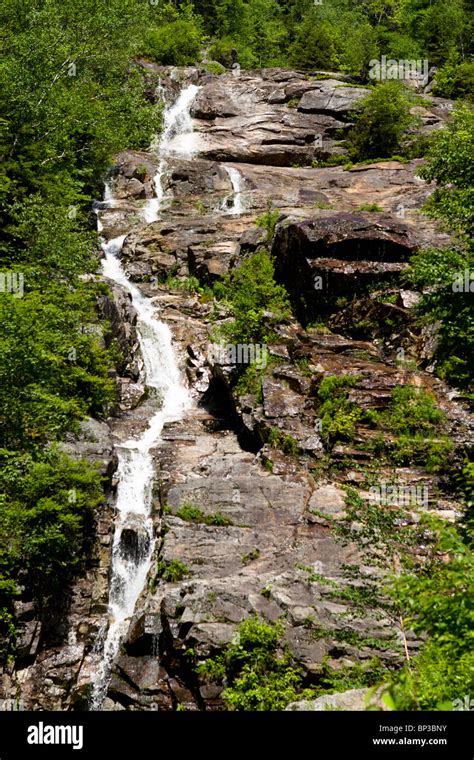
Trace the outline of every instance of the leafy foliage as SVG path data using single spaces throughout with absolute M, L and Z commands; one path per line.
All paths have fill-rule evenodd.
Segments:
M 466 106 L 458 106 L 447 128 L 439 131 L 427 156 L 426 163 L 420 172 L 426 179 L 437 182 L 438 186 L 428 202 L 427 213 L 444 221 L 458 236 L 458 243 L 449 250 L 422 250 L 413 257 L 407 275 L 410 281 L 426 289 L 418 310 L 423 324 L 437 324 L 438 342 L 436 354 L 438 374 L 452 383 L 472 393 L 474 380 L 474 305 L 472 297 L 474 264 L 472 244 L 468 239 L 474 215 L 474 163 L 473 159 L 474 139 L 474 120 L 472 108 Z
M 281 644 L 283 629 L 281 624 L 271 624 L 259 621 L 257 617 L 250 617 L 240 625 L 236 636 L 223 652 L 214 658 L 210 658 L 196 667 L 198 675 L 208 680 L 225 680 L 224 700 L 229 709 L 243 711 L 258 711 L 281 710 L 290 702 L 296 698 L 302 682 L 301 674 L 294 665 L 290 654 Z
M 22 586 L 46 614 L 49 601 L 66 590 L 73 573 L 82 567 L 94 509 L 99 505 L 102 493 L 101 477 L 92 466 L 69 459 L 54 446 L 87 415 L 105 415 L 116 394 L 111 372 L 115 356 L 104 347 L 107 326 L 99 321 L 95 303 L 103 288 L 83 274 L 95 271 L 98 263 L 96 237 L 91 225 L 90 209 L 93 196 L 100 192 L 103 177 L 115 152 L 128 147 L 147 147 L 160 111 L 145 97 L 145 82 L 131 59 L 140 46 L 150 20 L 151 6 L 145 2 L 138 13 L 136 0 L 112 0 L 104 6 L 90 0 L 67 4 L 54 0 L 6 0 L 0 11 L 2 30 L 2 62 L 0 68 L 0 140 L 1 268 L 22 277 L 24 293 L 0 292 L 0 455 L 3 467 L 0 477 L 0 581 L 1 633 L 5 638 L 5 654 L 14 633 L 12 598 Z
M 452 228 L 460 232 L 470 233 L 474 219 L 474 110 L 469 105 L 459 105 L 446 128 L 438 132 L 428 152 L 425 165 L 420 171 L 421 176 L 428 181 L 436 181 L 438 187 L 427 210 L 431 214 L 444 220 Z
M 362 411 L 358 406 L 349 400 L 347 394 L 348 390 L 355 385 L 359 379 L 357 375 L 345 375 L 341 376 L 326 376 L 320 383 L 317 394 L 318 400 L 318 412 L 321 422 L 321 430 L 323 439 L 330 445 L 338 441 L 351 441 L 355 432 L 355 426 L 362 416 Z
M 395 709 L 426 710 L 453 709 L 453 703 L 472 693 L 474 621 L 474 608 L 470 586 L 474 571 L 474 555 L 471 547 L 464 542 L 455 526 L 443 522 L 425 518 L 425 523 L 431 532 L 433 544 L 429 560 L 415 571 L 403 574 L 394 584 L 393 592 L 405 613 L 405 623 L 417 633 L 429 637 L 415 661 L 409 662 L 401 672 L 393 678 L 390 693 Z
M 214 513 L 205 513 L 197 507 L 189 504 L 183 504 L 176 513 L 176 516 L 186 522 L 201 523 L 212 526 L 225 526 L 232 525 L 232 521 L 230 518 L 218 511 Z
M 232 323 L 226 330 L 227 337 L 237 344 L 256 343 L 264 342 L 271 333 L 271 323 L 279 321 L 290 313 L 288 297 L 284 288 L 275 282 L 273 263 L 268 252 L 262 249 L 247 259 L 226 277 L 224 285 L 224 297 L 230 305 L 234 318 Z M 266 321 L 264 318 L 266 311 L 272 314 Z
M 188 2 L 182 3 L 179 9 L 169 2 L 157 6 L 154 20 L 154 25 L 146 35 L 144 40 L 142 52 L 162 65 L 183 66 L 196 63 L 200 56 L 202 32 L 200 21 L 193 10 L 192 4 Z
M 166 582 L 177 582 L 190 575 L 190 571 L 187 565 L 183 562 L 179 560 L 174 559 L 172 560 L 160 560 L 157 564 L 156 573 L 157 571 L 157 578 L 159 578 Z
M 384 156 L 388 157 L 400 151 L 402 142 L 408 129 L 414 125 L 415 119 L 410 115 L 411 100 L 409 95 L 400 82 L 388 81 L 377 85 L 358 105 L 355 122 L 349 134 L 349 139 L 351 146 L 351 156 L 358 160 L 362 160 Z
M 0 627 L 6 635 L 0 648 L 0 655 L 6 655 L 12 646 L 15 631 L 11 605 L 12 601 L 20 592 L 19 584 L 26 584 L 29 593 L 45 609 L 51 598 L 66 587 L 73 574 L 86 561 L 87 541 L 94 509 L 99 505 L 103 497 L 101 478 L 96 470 L 85 462 L 72 460 L 55 449 L 49 449 L 43 456 L 41 461 L 35 461 L 31 454 L 19 454 L 0 448 Z

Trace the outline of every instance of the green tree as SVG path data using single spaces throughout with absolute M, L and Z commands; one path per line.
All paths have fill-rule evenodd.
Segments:
M 471 580 L 474 574 L 474 554 L 471 547 L 463 541 L 455 526 L 431 519 L 425 520 L 427 531 L 431 536 L 430 556 L 423 566 L 404 573 L 395 582 L 393 592 L 400 606 L 404 611 L 405 625 L 421 636 L 429 636 L 415 660 L 409 661 L 402 671 L 394 677 L 390 692 L 395 709 L 420 710 L 453 709 L 453 701 L 472 693 L 474 665 L 474 605 L 472 601 Z
M 474 219 L 474 109 L 470 106 L 461 104 L 456 109 L 447 127 L 437 133 L 426 156 L 426 165 L 419 171 L 423 179 L 437 182 L 437 188 L 430 201 L 427 212 L 446 221 L 449 226 L 456 231 L 470 233 Z
M 226 278 L 224 292 L 233 312 L 234 320 L 227 330 L 227 335 L 237 343 L 257 342 L 264 341 L 270 334 L 272 321 L 278 322 L 282 317 L 289 315 L 290 311 L 288 297 L 285 289 L 274 281 L 274 268 L 269 252 L 263 249 L 247 259 Z M 265 311 L 269 313 L 269 319 L 264 319 Z
M 339 61 L 336 50 L 334 33 L 329 25 L 317 19 L 315 15 L 309 14 L 297 28 L 295 39 L 289 49 L 289 60 L 291 65 L 297 68 L 308 70 L 319 68 L 330 70 L 338 66 Z
M 414 125 L 415 120 L 410 113 L 410 109 L 412 102 L 410 96 L 399 82 L 389 81 L 377 85 L 359 104 L 355 116 L 355 123 L 349 133 L 349 138 L 352 156 L 358 160 L 382 157 L 389 157 L 400 152 L 403 139 L 406 135 L 407 130 Z

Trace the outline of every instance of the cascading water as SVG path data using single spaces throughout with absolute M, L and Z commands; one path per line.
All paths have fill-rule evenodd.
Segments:
M 231 181 L 233 190 L 233 195 L 226 198 L 222 203 L 221 210 L 225 211 L 227 214 L 240 215 L 245 211 L 242 193 L 243 193 L 243 178 L 239 171 L 232 167 L 224 167 Z
M 190 85 L 183 89 L 175 103 L 165 109 L 163 116 L 163 131 L 154 147 L 160 158 L 157 172 L 153 180 L 155 197 L 148 200 L 142 211 L 142 216 L 147 223 L 151 223 L 157 220 L 164 196 L 163 178 L 166 168 L 166 158 L 174 155 L 183 158 L 191 158 L 195 150 L 195 138 L 192 119 L 190 115 L 190 107 L 199 89 L 196 85 Z
M 151 448 L 158 443 L 164 424 L 181 419 L 191 402 L 189 393 L 180 374 L 168 326 L 157 318 L 154 304 L 127 277 L 119 258 L 126 235 L 102 243 L 103 255 L 103 274 L 124 288 L 131 296 L 138 315 L 137 331 L 145 367 L 145 382 L 148 387 L 155 389 L 159 408 L 150 420 L 147 428 L 138 439 L 132 438 L 118 447 L 118 483 L 116 505 L 117 516 L 112 551 L 112 565 L 109 598 L 109 623 L 106 635 L 102 639 L 101 659 L 93 680 L 90 706 L 92 710 L 99 710 L 106 695 L 113 663 L 119 651 L 120 643 L 126 632 L 139 595 L 144 587 L 154 547 L 153 523 L 150 515 L 154 472 Z M 184 90 L 176 103 L 165 115 L 165 127 L 160 143 L 166 155 L 189 156 L 189 144 L 184 140 L 173 146 L 173 141 L 182 134 L 191 135 L 192 121 L 189 115 L 189 107 L 198 88 L 192 85 Z M 103 206 L 113 206 L 113 199 L 108 189 L 109 196 Z M 102 226 L 97 208 L 99 231 Z

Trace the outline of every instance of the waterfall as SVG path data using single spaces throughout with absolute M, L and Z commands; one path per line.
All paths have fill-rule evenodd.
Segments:
M 147 429 L 137 438 L 133 438 L 117 447 L 118 461 L 118 483 L 116 505 L 116 520 L 112 551 L 112 561 L 109 597 L 109 623 L 101 648 L 101 659 L 93 680 L 90 706 L 92 710 L 99 710 L 107 693 L 112 666 L 135 609 L 136 602 L 145 584 L 154 548 L 154 538 L 151 514 L 152 490 L 154 471 L 151 450 L 158 442 L 164 425 L 182 418 L 192 402 L 179 370 L 169 327 L 157 318 L 156 311 L 151 299 L 145 296 L 128 278 L 121 264 L 120 257 L 126 234 L 103 243 L 103 275 L 118 284 L 130 294 L 138 315 L 137 332 L 144 363 L 145 384 L 155 390 L 158 408 L 149 421 Z M 192 123 L 188 108 L 198 89 L 192 84 L 182 92 L 175 104 L 165 112 L 164 128 L 159 144 L 161 173 L 164 170 L 164 157 L 171 155 L 188 157 L 191 151 Z M 158 206 L 162 197 L 161 174 L 155 178 Z M 110 189 L 107 185 L 105 202 L 101 207 L 112 207 L 114 202 Z M 99 232 L 102 227 L 99 216 L 100 204 L 96 204 Z
M 155 197 L 148 200 L 142 210 L 142 216 L 147 223 L 151 223 L 157 220 L 164 196 L 163 179 L 166 168 L 166 158 L 174 155 L 181 158 L 191 158 L 195 151 L 195 135 L 193 129 L 193 123 L 190 113 L 190 107 L 199 89 L 197 85 L 190 85 L 183 89 L 175 103 L 165 108 L 163 116 L 163 130 L 157 142 L 152 146 L 157 152 L 160 159 L 157 171 L 153 179 Z
M 117 204 L 117 202 L 113 195 L 113 192 L 110 183 L 106 181 L 104 185 L 104 197 L 103 201 L 107 208 L 114 208 Z
M 224 167 L 231 181 L 233 190 L 233 195 L 225 198 L 221 206 L 221 210 L 229 214 L 240 215 L 245 211 L 242 194 L 243 190 L 243 178 L 240 172 L 236 169 L 232 167 Z

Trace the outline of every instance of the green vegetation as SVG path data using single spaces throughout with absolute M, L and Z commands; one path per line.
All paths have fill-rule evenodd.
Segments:
M 356 211 L 379 212 L 383 212 L 384 210 L 382 207 L 375 203 L 364 203 L 366 204 L 362 204 L 356 208 Z
M 416 658 L 409 659 L 402 671 L 394 676 L 388 694 L 394 708 L 400 710 L 452 710 L 456 700 L 461 700 L 472 692 L 474 664 L 473 640 L 474 636 L 474 608 L 470 586 L 474 571 L 474 555 L 472 551 L 472 542 L 463 540 L 457 527 L 444 522 L 425 518 L 423 524 L 431 533 L 431 549 L 428 559 L 420 566 L 416 566 L 395 580 L 392 593 L 405 614 L 404 624 L 419 635 L 428 637 Z
M 191 575 L 191 571 L 184 562 L 172 559 L 174 560 L 159 560 L 156 567 L 156 577 L 166 582 L 177 582 Z
M 470 233 L 474 219 L 474 110 L 469 105 L 459 105 L 447 127 L 437 133 L 428 152 L 426 163 L 419 172 L 424 179 L 437 182 L 437 188 L 430 201 L 427 211 L 432 215 L 445 221 L 449 227 L 461 233 Z
M 135 61 L 140 55 L 171 66 L 193 64 L 201 57 L 203 39 L 210 45 L 207 72 L 219 74 L 237 58 L 242 67 L 292 65 L 313 73 L 318 68 L 344 70 L 368 85 L 370 61 L 384 55 L 400 58 L 426 58 L 437 66 L 434 93 L 463 99 L 445 128 L 429 139 L 412 137 L 412 105 L 424 105 L 397 82 L 378 83 L 360 103 L 345 145 L 350 153 L 315 163 L 319 165 L 353 167 L 352 161 L 403 160 L 427 153 L 421 176 L 437 185 L 425 209 L 456 235 L 449 250 L 417 252 L 411 259 L 406 279 L 425 291 L 418 311 L 421 323 L 437 326 L 436 373 L 473 396 L 474 329 L 472 248 L 467 239 L 472 227 L 474 166 L 472 27 L 466 0 L 421 0 L 416 3 L 366 3 L 335 0 L 317 5 L 311 0 L 170 0 L 61 3 L 57 0 L 6 0 L 0 12 L 2 27 L 0 174 L 2 271 L 16 274 L 23 292 L 0 294 L 0 660 L 14 654 L 15 624 L 12 605 L 24 589 L 44 617 L 66 597 L 71 579 L 87 567 L 94 516 L 103 498 L 102 479 L 95 467 L 64 455 L 60 443 L 89 415 L 104 419 L 115 402 L 114 366 L 122 361 L 97 308 L 107 291 L 88 274 L 98 271 L 99 252 L 90 209 L 114 155 L 124 149 L 145 149 L 160 125 L 160 109 L 151 102 L 151 84 Z M 364 577 L 358 568 L 345 568 L 350 584 L 335 583 L 306 568 L 306 582 L 320 584 L 326 597 L 346 604 L 352 619 L 335 632 L 305 621 L 315 637 L 332 636 L 342 646 L 382 648 L 393 644 L 359 634 L 349 624 L 369 610 L 387 615 L 404 644 L 410 627 L 424 640 L 418 655 L 405 651 L 405 664 L 395 676 L 375 661 L 334 671 L 324 661 L 310 693 L 283 640 L 284 627 L 249 618 L 222 653 L 196 666 L 199 676 L 224 683 L 224 703 L 233 710 L 276 710 L 303 696 L 390 681 L 386 698 L 398 709 L 442 709 L 471 691 L 473 613 L 468 584 L 473 573 L 472 546 L 474 464 L 468 462 L 449 481 L 457 489 L 464 520 L 454 527 L 421 515 L 414 524 L 406 511 L 367 503 L 356 491 L 347 490 L 347 518 L 339 524 L 324 515 L 341 539 L 358 542 L 367 565 L 393 571 L 393 578 Z M 365 446 L 392 465 L 420 466 L 446 474 L 454 448 L 443 432 L 447 422 L 433 395 L 409 385 L 395 389 L 386 411 L 366 413 L 350 398 L 358 376 L 326 377 L 314 391 L 326 446 L 353 441 L 359 425 L 379 433 Z M 267 235 L 261 248 L 212 289 L 171 273 L 165 284 L 224 301 L 231 316 L 221 333 L 237 344 L 264 344 L 276 337 L 276 326 L 291 315 L 287 293 L 276 281 L 269 247 L 281 212 L 270 205 L 257 221 Z M 216 526 L 232 525 L 228 517 L 184 503 L 175 514 L 184 521 Z M 260 400 L 263 369 L 254 364 L 240 369 L 233 385 L 235 393 L 253 392 Z M 178 582 L 193 574 L 183 561 L 159 559 L 155 581 Z M 299 443 L 276 428 L 269 431 L 268 443 L 296 457 Z M 243 564 L 259 559 L 255 548 L 242 557 Z M 147 169 L 142 164 L 134 176 L 145 180 Z M 394 439 L 387 445 L 381 431 L 388 430 Z M 203 215 L 208 209 L 198 201 L 195 208 Z M 359 209 L 382 211 L 375 203 Z M 272 596 L 268 586 L 261 590 L 264 598 Z
M 248 553 L 242 556 L 242 563 L 245 565 L 249 564 L 254 561 L 258 559 L 260 556 L 260 551 L 258 548 L 254 548 Z
M 72 460 L 54 448 L 48 448 L 39 461 L 36 453 L 20 453 L 2 448 L 0 452 L 0 622 L 7 633 L 14 634 L 11 601 L 19 593 L 18 582 L 19 576 L 42 609 L 46 610 L 51 599 L 65 588 L 73 575 L 85 562 L 87 554 L 87 538 L 90 534 L 93 512 L 103 498 L 101 479 L 96 470 L 85 462 Z M 9 640 L 3 639 L 1 655 L 9 653 Z
M 426 163 L 421 172 L 424 178 L 437 183 L 437 188 L 431 197 L 425 210 L 429 214 L 442 220 L 458 237 L 457 243 L 449 250 L 422 250 L 413 257 L 407 275 L 410 282 L 426 290 L 418 310 L 421 324 L 430 325 L 437 324 L 438 338 L 436 353 L 437 372 L 442 378 L 472 394 L 474 390 L 474 300 L 471 295 L 474 288 L 474 260 L 472 243 L 469 238 L 474 218 L 474 112 L 467 106 L 460 106 L 455 112 L 447 128 L 439 131 L 427 155 Z
M 383 700 L 394 710 L 452 710 L 459 699 L 472 690 L 474 609 L 469 596 L 469 586 L 473 571 L 472 534 L 469 512 L 472 508 L 473 478 L 471 464 L 466 464 L 461 479 L 460 498 L 465 500 L 467 511 L 463 523 L 455 525 L 419 511 L 419 521 L 410 520 L 405 510 L 391 507 L 381 509 L 379 505 L 368 502 L 353 488 L 346 488 L 346 517 L 341 521 L 330 520 L 334 531 L 343 541 L 356 542 L 366 565 L 383 568 L 386 580 L 377 579 L 351 564 L 343 568 L 348 584 L 340 586 L 332 581 L 308 578 L 328 586 L 330 598 L 350 604 L 351 616 L 346 624 L 336 632 L 338 641 L 356 644 L 351 626 L 352 618 L 366 616 L 368 610 L 388 616 L 403 643 L 404 666 L 380 674 L 380 682 L 389 683 Z M 419 406 L 416 415 L 423 428 L 438 419 L 437 413 L 426 398 L 423 403 L 424 414 Z M 414 631 L 424 642 L 418 652 L 410 649 L 407 637 L 408 630 Z M 318 636 L 334 635 L 333 631 L 315 629 Z M 410 512 L 417 507 L 410 505 Z
M 316 393 L 316 408 L 321 424 L 322 441 L 330 448 L 338 442 L 350 442 L 354 440 L 357 426 L 369 426 L 381 432 L 363 446 L 379 456 L 383 454 L 388 461 L 398 466 L 416 464 L 423 466 L 431 471 L 446 469 L 450 460 L 453 445 L 448 436 L 442 433 L 446 416 L 437 406 L 435 396 L 412 385 L 399 386 L 394 388 L 389 406 L 384 411 L 364 410 L 348 397 L 349 389 L 356 386 L 361 377 L 355 375 L 327 376 L 321 382 Z M 393 440 L 387 444 L 381 431 L 390 431 Z
M 146 148 L 158 124 L 159 112 L 145 96 L 145 83 L 131 60 L 141 44 L 147 28 L 149 5 L 138 14 L 134 0 L 112 0 L 104 6 L 90 0 L 68 5 L 55 0 L 42 3 L 7 0 L 0 11 L 2 30 L 2 65 L 0 69 L 0 146 L 1 252 L 3 272 L 14 273 L 22 291 L 0 293 L 0 455 L 2 466 L 0 481 L 0 635 L 4 642 L 2 656 L 15 644 L 11 601 L 22 584 L 45 616 L 54 597 L 65 592 L 74 573 L 83 567 L 93 512 L 99 504 L 102 492 L 101 478 L 95 468 L 62 455 L 54 443 L 78 429 L 79 421 L 88 415 L 105 416 L 115 398 L 115 384 L 110 375 L 115 362 L 121 362 L 104 325 L 100 323 L 95 305 L 107 293 L 102 284 L 83 280 L 81 275 L 97 270 L 98 250 L 90 216 L 91 200 L 101 194 L 103 177 L 115 153 L 124 148 Z
M 266 212 L 262 215 L 256 218 L 255 221 L 256 226 L 261 227 L 266 230 L 266 242 L 271 243 L 275 230 L 276 225 L 280 216 L 280 210 L 273 207 L 272 201 L 269 201 Z
M 297 456 L 299 452 L 299 446 L 297 440 L 289 434 L 284 434 L 278 427 L 272 427 L 268 433 L 267 442 L 272 447 L 281 449 L 285 453 L 291 456 Z
M 351 146 L 350 156 L 358 161 L 384 156 L 391 157 L 394 153 L 401 152 L 402 142 L 406 135 L 407 130 L 415 125 L 415 119 L 410 113 L 410 108 L 413 104 L 413 98 L 404 88 L 400 82 L 391 81 L 380 84 L 359 103 L 355 116 L 355 123 L 349 133 L 348 139 Z
M 232 61 L 232 50 L 236 49 L 241 67 L 290 66 L 306 70 L 345 71 L 358 75 L 367 81 L 371 61 L 385 55 L 389 58 L 404 59 L 427 59 L 438 68 L 439 93 L 448 97 L 472 93 L 472 71 L 469 67 L 472 53 L 472 16 L 468 2 L 464 0 L 442 0 L 377 4 L 336 0 L 315 5 L 314 0 L 196 0 L 181 4 L 181 18 L 190 18 L 190 5 L 194 11 L 193 23 L 213 39 L 209 56 L 228 67 Z M 174 8 L 168 0 L 157 1 L 160 8 Z
M 390 404 L 386 411 L 371 416 L 371 421 L 376 423 L 382 430 L 387 430 L 397 437 L 388 452 L 391 459 L 398 465 L 420 464 L 425 466 L 428 470 L 436 470 L 446 467 L 453 444 L 447 436 L 439 434 L 446 417 L 437 406 L 435 396 L 411 385 L 406 385 L 394 388 Z
M 183 2 L 178 10 L 170 1 L 165 3 L 155 3 L 155 13 L 153 18 L 154 26 L 146 35 L 140 52 L 148 57 L 163 65 L 184 66 L 196 63 L 200 57 L 202 32 L 200 20 L 193 11 L 192 2 Z
M 358 375 L 345 375 L 341 376 L 326 376 L 319 385 L 317 395 L 317 411 L 321 421 L 321 433 L 323 438 L 330 447 L 337 441 L 350 441 L 354 437 L 356 424 L 361 420 L 362 413 L 358 406 L 348 399 L 348 390 L 356 385 L 359 379 Z
M 459 59 L 456 55 L 457 62 L 449 61 L 441 68 L 436 73 L 433 89 L 434 95 L 450 98 L 465 98 L 472 101 L 474 97 L 474 62 L 470 61 L 465 61 L 459 64 Z
M 263 249 L 245 259 L 239 267 L 233 270 L 225 279 L 221 297 L 229 306 L 233 315 L 233 322 L 226 327 L 225 334 L 228 339 L 237 344 L 261 343 L 265 344 L 272 334 L 271 326 L 290 314 L 290 308 L 287 294 L 284 288 L 275 282 L 274 275 L 274 267 L 269 253 Z M 265 312 L 269 312 L 271 316 L 265 317 Z
M 219 511 L 215 513 L 205 513 L 197 507 L 189 504 L 183 504 L 176 513 L 176 516 L 186 522 L 201 523 L 212 526 L 227 526 L 232 525 L 232 520 L 228 517 L 224 515 Z
M 382 680 L 387 671 L 376 657 L 362 664 L 348 665 L 334 670 L 326 657 L 321 664 L 320 671 L 313 676 L 311 686 L 306 686 L 302 674 L 282 640 L 284 629 L 282 623 L 273 624 L 265 622 L 253 616 L 241 623 L 233 640 L 220 654 L 194 666 L 198 676 L 206 681 L 225 683 L 223 698 L 227 709 L 241 711 L 268 711 L 283 710 L 292 700 L 313 699 L 323 694 L 338 692 L 346 689 L 373 686 Z M 265 598 L 269 598 L 271 590 L 267 586 L 260 592 Z
M 231 710 L 248 711 L 258 711 L 281 710 L 290 702 L 296 699 L 302 683 L 301 673 L 295 666 L 291 656 L 281 641 L 283 630 L 282 624 L 271 624 L 259 621 L 255 616 L 244 621 L 239 627 L 237 636 L 227 648 L 214 658 L 210 658 L 196 666 L 196 671 L 201 678 L 211 681 L 225 681 L 226 685 L 223 696 L 227 708 Z

